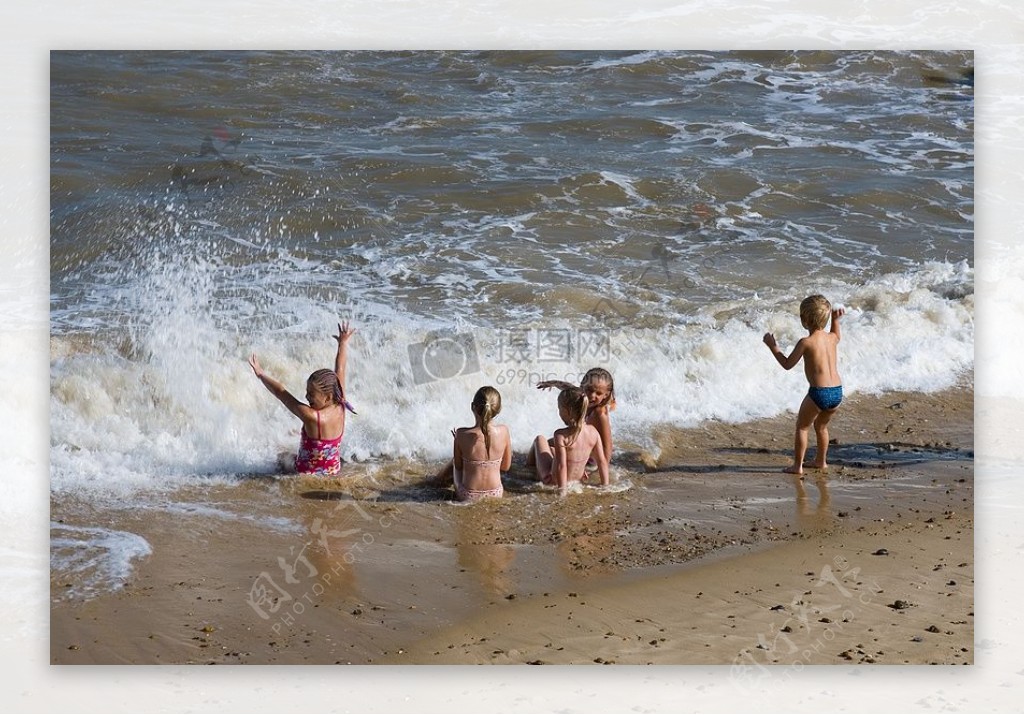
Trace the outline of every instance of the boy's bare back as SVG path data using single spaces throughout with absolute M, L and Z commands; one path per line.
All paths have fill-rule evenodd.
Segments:
M 802 358 L 804 362 L 805 375 L 810 386 L 819 388 L 839 386 L 841 382 L 837 367 L 837 346 L 841 339 L 840 318 L 846 313 L 842 307 L 831 311 L 831 328 L 827 331 L 822 327 L 809 330 L 809 334 L 797 342 L 789 356 L 783 355 L 772 333 L 766 333 L 763 340 L 772 351 L 780 365 L 787 370 L 792 369 Z
M 799 347 L 803 342 L 803 358 L 805 375 L 811 387 L 830 387 L 837 386 L 842 384 L 837 368 L 837 345 L 839 341 L 838 337 L 835 333 L 818 330 L 797 342 Z

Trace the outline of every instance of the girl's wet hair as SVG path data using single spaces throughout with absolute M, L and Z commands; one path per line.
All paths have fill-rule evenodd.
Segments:
M 607 369 L 596 367 L 588 370 L 581 381 L 580 388 L 585 389 L 592 384 L 597 383 L 607 383 L 609 388 L 609 394 L 605 404 L 607 404 L 610 410 L 615 410 L 615 405 L 614 382 L 611 374 Z M 590 405 L 591 409 L 601 406 L 599 405 Z
M 568 388 L 561 391 L 558 398 L 558 405 L 561 410 L 565 410 L 568 417 L 567 425 L 573 429 L 566 444 L 571 446 L 584 428 L 589 401 L 584 391 L 579 388 Z
M 308 383 L 317 390 L 329 396 L 332 403 L 342 406 L 354 414 L 357 414 L 352 405 L 344 398 L 344 391 L 339 381 L 336 373 L 332 370 L 324 368 L 315 371 L 308 377 Z
M 501 395 L 493 386 L 482 386 L 475 394 L 471 404 L 473 411 L 481 418 L 481 429 L 484 435 L 485 449 L 489 459 L 490 451 L 489 425 L 491 421 L 501 411 Z

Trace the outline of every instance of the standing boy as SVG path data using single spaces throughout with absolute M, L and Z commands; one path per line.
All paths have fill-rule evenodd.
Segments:
M 837 346 L 841 338 L 839 321 L 844 312 L 842 308 L 832 310 L 829 301 L 820 295 L 812 295 L 802 301 L 800 307 L 801 322 L 810 334 L 798 341 L 790 355 L 785 356 L 771 333 L 765 333 L 763 340 L 783 368 L 789 370 L 803 358 L 805 372 L 810 388 L 799 409 L 796 426 L 793 464 L 783 471 L 800 476 L 803 472 L 803 460 L 807 448 L 809 427 L 813 424 L 817 439 L 817 451 L 814 468 L 827 469 L 826 455 L 829 441 L 828 425 L 843 398 L 841 382 L 837 369 Z M 829 317 L 831 317 L 831 330 L 825 332 Z

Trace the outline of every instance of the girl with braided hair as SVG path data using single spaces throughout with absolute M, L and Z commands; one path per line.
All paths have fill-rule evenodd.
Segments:
M 299 401 L 278 381 L 263 371 L 254 353 L 248 361 L 256 376 L 270 392 L 301 420 L 302 424 L 299 449 L 294 462 L 294 469 L 301 474 L 334 475 L 340 471 L 341 463 L 340 444 L 345 428 L 346 410 L 355 414 L 353 407 L 346 399 L 344 389 L 347 360 L 347 343 L 355 332 L 346 321 L 338 324 L 337 347 L 334 370 L 324 369 L 316 370 L 309 376 L 306 386 L 306 403 Z
M 470 406 L 475 418 L 475 426 L 453 429 L 453 458 L 437 477 L 442 481 L 453 480 L 457 499 L 461 501 L 476 501 L 489 497 L 501 497 L 504 493 L 500 474 L 510 469 L 512 457 L 510 433 L 507 426 L 493 424 L 493 420 L 501 411 L 501 395 L 493 386 L 483 386 L 475 393 Z

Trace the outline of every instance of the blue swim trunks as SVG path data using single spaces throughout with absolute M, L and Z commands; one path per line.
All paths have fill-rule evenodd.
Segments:
M 824 411 L 834 409 L 838 407 L 842 401 L 843 397 L 842 385 L 832 387 L 810 387 L 808 395 L 818 408 Z

